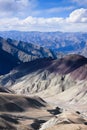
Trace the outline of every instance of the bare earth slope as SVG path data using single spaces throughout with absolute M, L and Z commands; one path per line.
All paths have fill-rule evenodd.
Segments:
M 51 118 L 53 116 L 48 112 L 47 111 L 48 105 L 45 101 L 38 97 L 30 97 L 19 95 L 12 94 L 6 93 L 0 93 L 0 130 L 6 129 L 9 130 L 36 130 L 38 129 L 41 122 L 44 122 Z M 42 121 L 37 121 L 40 120 Z
M 50 119 L 50 120 L 43 124 L 39 130 L 59 130 L 57 129 L 61 130 L 65 130 L 63 129 L 70 130 L 80 130 L 78 129 L 82 130 L 86 130 L 87 128 L 87 126 L 84 124 L 86 124 L 86 120 L 81 118 L 82 117 L 78 114 L 73 112 L 63 112 L 62 114 L 56 115 L 56 117 Z
M 85 109 L 86 111 L 87 105 L 87 63 L 87 58 L 86 58 L 82 56 L 73 54 L 74 55 L 69 55 L 61 59 L 53 60 L 50 58 L 38 59 L 27 63 L 23 63 L 23 64 L 16 68 L 8 74 L 0 77 L 0 84 L 4 87 L 6 87 L 18 94 L 33 95 L 37 95 L 47 100 L 48 102 L 53 103 L 56 105 L 60 103 L 61 102 L 66 102 L 71 104 L 75 104 L 78 106 L 86 106 L 83 108 L 84 107 L 80 107 L 80 109 Z
M 0 76 L 0 83 L 2 87 L 0 89 L 1 93 L 0 94 L 0 129 L 15 130 L 54 130 L 64 130 L 65 128 L 68 130 L 87 130 L 87 76 L 87 58 L 84 57 L 79 55 L 69 55 L 59 60 L 53 60 L 50 58 L 39 59 L 26 63 L 24 63 L 20 65 L 8 74 Z M 15 92 L 17 94 L 12 94 L 11 92 Z M 33 97 L 27 97 L 31 95 Z
M 4 93 L 0 93 L 0 129 L 3 130 L 3 129 L 12 130 L 48 130 L 55 129 L 55 130 L 59 129 L 62 130 L 65 128 L 68 130 L 76 130 L 80 128 L 82 130 L 86 130 L 87 128 L 87 119 L 83 117 L 82 116 L 80 113 L 76 113 L 75 111 L 65 110 L 59 108 L 55 109 L 57 108 L 54 109 L 45 102 L 45 101 L 38 97 L 31 97 L 19 95 Z
M 87 58 L 84 57 L 79 55 L 70 55 L 58 60 L 53 60 L 50 58 L 39 59 L 20 65 L 8 74 L 0 77 L 0 84 L 3 86 L 9 87 L 17 93 L 26 94 L 26 95 L 31 94 L 39 93 L 41 92 L 43 93 L 42 96 L 49 96 L 57 94 L 77 85 L 78 87 L 80 82 L 84 83 L 82 84 L 84 90 L 84 87 L 87 88 L 86 84 L 87 74 Z

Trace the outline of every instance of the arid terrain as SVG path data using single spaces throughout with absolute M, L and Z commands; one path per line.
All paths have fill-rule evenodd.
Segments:
M 6 92 L 8 93 L 4 92 L 2 93 L 1 91 L 0 96 L 0 130 L 4 130 L 5 129 L 10 130 L 14 130 L 18 129 L 18 130 L 22 129 L 25 130 L 29 130 L 38 129 L 40 124 L 44 122 L 52 117 L 53 117 L 48 111 L 47 113 L 47 109 L 50 109 L 50 105 L 49 107 L 48 104 L 40 98 L 38 97 L 30 97 L 18 95 L 16 95 Z
M 0 0 L 0 130 L 87 130 L 87 0 Z
M 57 129 L 64 130 L 64 129 L 71 130 L 87 130 L 87 58 L 84 57 L 79 55 L 73 54 L 60 59 L 44 58 L 34 60 L 26 63 L 22 63 L 16 67 L 11 71 L 7 74 L 0 76 L 0 83 L 2 87 L 0 87 L 0 130 L 5 130 L 3 129 L 10 130 L 54 130 L 59 130 Z
M 73 109 L 70 109 L 67 104 L 67 108 L 61 107 L 55 107 L 52 105 L 45 102 L 44 100 L 37 96 L 32 97 L 19 95 L 13 94 L 12 93 L 5 90 L 3 93 L 1 90 L 0 95 L 0 130 L 5 130 L 3 129 L 12 130 L 49 130 L 55 129 L 55 130 L 59 129 L 62 130 L 65 128 L 68 130 L 79 130 L 77 129 L 86 130 L 87 128 L 87 117 L 86 115 L 87 113 L 83 114 L 79 112 L 80 110 L 80 106 L 78 107 L 78 111 L 76 111 L 72 108 Z M 84 109 L 85 111 L 85 108 Z

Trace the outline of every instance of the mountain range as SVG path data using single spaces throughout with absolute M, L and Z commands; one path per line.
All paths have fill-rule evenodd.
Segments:
M 12 31 L 2 31 L 1 33 L 0 31 L 0 36 L 4 37 L 5 38 L 9 38 L 20 41 L 20 40 L 26 42 L 31 43 L 35 45 L 39 45 L 46 48 L 53 50 L 56 54 L 57 55 L 59 56 L 72 53 L 80 54 L 86 56 L 87 56 L 86 52 L 87 46 L 87 33 L 77 32 L 78 33 L 62 32 L 28 32 Z
M 76 44 L 76 40 L 74 43 L 70 43 L 66 42 L 66 44 L 71 45 L 65 48 L 70 49 L 64 52 L 62 49 L 61 54 L 57 47 L 55 49 L 44 44 L 46 43 L 45 41 L 43 46 L 37 44 L 33 42 L 17 40 L 14 35 L 14 40 L 10 38 L 4 38 L 0 37 L 0 128 L 1 130 L 5 129 L 10 130 L 51 130 L 64 130 L 65 128 L 68 130 L 87 130 L 87 58 L 82 55 L 79 55 L 79 51 L 83 50 L 82 53 L 86 54 L 86 41 L 84 41 L 80 35 L 84 35 L 80 33 L 75 33 L 80 39 L 80 43 Z M 54 32 L 51 37 L 52 39 L 54 34 L 60 34 L 60 38 L 63 39 L 63 33 L 59 32 Z M 66 33 L 67 37 L 71 38 L 71 34 Z M 71 47 L 72 45 L 75 50 L 70 50 Z M 34 33 L 38 32 L 32 32 L 32 37 Z M 86 35 L 84 33 L 85 39 L 86 39 Z M 48 45 L 54 45 L 52 43 Z M 57 52 L 59 53 L 57 57 Z M 63 44 L 60 45 L 63 47 Z M 77 51 L 76 53 L 75 48 Z M 73 33 L 72 38 L 73 39 Z M 47 33 L 50 34 L 52 33 Z

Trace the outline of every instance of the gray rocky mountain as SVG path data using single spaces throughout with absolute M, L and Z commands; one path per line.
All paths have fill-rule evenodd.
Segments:
M 0 39 L 0 61 L 1 59 L 0 64 L 0 74 L 4 74 L 7 73 L 19 64 L 23 62 L 27 62 L 35 59 L 47 57 L 56 58 L 56 56 L 50 49 L 46 49 L 42 47 L 34 45 L 30 43 L 19 41 L 19 42 L 15 40 L 9 39 L 10 38 L 6 39 L 3 39 L 1 36 Z

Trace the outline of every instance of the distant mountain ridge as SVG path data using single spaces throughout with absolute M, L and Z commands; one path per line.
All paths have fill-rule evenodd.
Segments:
M 60 53 L 68 54 L 70 53 L 74 53 L 83 55 L 87 57 L 87 54 L 85 50 L 87 50 L 84 48 L 87 48 L 87 33 L 83 33 L 79 32 L 75 33 L 63 32 L 28 32 L 12 31 L 2 31 L 4 32 L 0 32 L 0 36 L 2 36 L 6 38 L 11 38 L 19 41 L 22 40 L 22 41 L 31 43 L 35 45 L 39 45 L 46 48 L 51 49 L 55 52 L 59 54 Z

